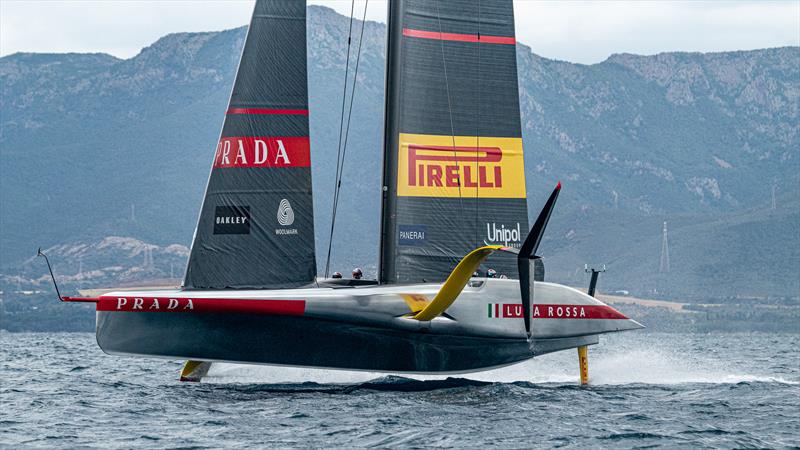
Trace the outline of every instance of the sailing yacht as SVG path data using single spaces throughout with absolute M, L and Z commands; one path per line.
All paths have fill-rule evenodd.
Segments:
M 67 301 L 96 302 L 96 334 L 99 347 L 108 354 L 187 359 L 182 379 L 199 380 L 213 361 L 412 373 L 470 372 L 512 364 L 555 351 L 579 348 L 585 370 L 586 346 L 598 343 L 600 334 L 642 328 L 637 322 L 581 291 L 544 280 L 544 264 L 536 253 L 562 185 L 555 188 L 533 225 L 529 226 L 520 116 L 512 0 L 389 0 L 382 186 L 374 193 L 382 198 L 379 272 L 377 281 L 317 278 L 313 213 L 306 55 L 306 3 L 301 0 L 257 0 L 251 20 L 199 216 L 183 285 L 176 289 L 110 292 L 94 298 L 62 297 Z M 485 277 L 489 266 L 502 277 Z

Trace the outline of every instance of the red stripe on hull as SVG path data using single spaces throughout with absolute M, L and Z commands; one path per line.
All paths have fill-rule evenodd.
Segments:
M 309 137 L 260 137 L 246 136 L 244 137 L 226 137 L 221 139 L 218 144 L 213 164 L 214 168 L 229 168 L 310 167 L 310 146 Z
M 516 42 L 514 37 L 495 36 L 451 33 L 444 33 L 404 28 L 403 35 L 409 37 L 413 37 L 427 39 L 455 41 L 458 42 L 468 42 L 494 44 L 514 45 Z
M 252 314 L 302 316 L 305 310 L 306 300 L 272 300 L 250 299 L 201 298 L 179 297 L 144 297 L 122 296 L 114 297 L 102 296 L 97 303 L 96 311 L 127 312 L 169 312 L 212 313 L 245 313 Z
M 611 307 L 606 305 L 574 305 L 545 304 L 541 305 L 535 305 L 533 309 L 533 318 L 538 319 L 628 319 L 628 317 Z
M 238 114 L 268 115 L 301 115 L 308 116 L 309 112 L 308 109 L 281 109 L 259 108 L 230 108 L 226 113 L 227 115 Z

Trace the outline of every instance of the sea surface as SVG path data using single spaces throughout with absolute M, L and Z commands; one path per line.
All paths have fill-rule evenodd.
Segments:
M 92 334 L 0 333 L 2 364 L 0 368 L 0 444 L 4 447 L 158 447 L 430 447 L 520 448 L 541 447 L 725 447 L 800 447 L 800 357 L 797 334 L 667 334 L 631 332 L 603 337 L 589 352 L 591 387 L 577 386 L 577 356 L 574 350 L 553 354 L 503 369 L 455 377 L 413 377 L 370 373 L 233 365 L 216 365 L 202 383 L 178 383 L 179 361 L 115 357 L 101 353 Z

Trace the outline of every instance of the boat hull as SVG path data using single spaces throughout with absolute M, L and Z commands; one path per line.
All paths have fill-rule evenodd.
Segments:
M 253 316 L 242 314 L 227 314 L 223 316 L 193 315 L 129 315 L 124 320 L 114 317 L 115 313 L 98 313 L 98 339 L 104 351 L 114 354 L 154 356 L 170 358 L 349 369 L 377 371 L 408 372 L 460 372 L 510 364 L 529 358 L 533 355 L 527 340 L 460 336 L 419 333 L 301 317 Z
M 596 308 L 603 304 L 575 290 L 566 291 L 571 297 L 543 299 L 565 303 L 561 307 L 545 306 L 534 321 L 534 339 L 526 338 L 522 316 L 515 315 L 519 303 L 518 284 L 512 280 L 498 280 L 466 289 L 444 316 L 425 323 L 408 317 L 416 302 L 424 302 L 435 294 L 437 285 L 267 291 L 230 291 L 221 299 L 219 291 L 171 291 L 111 293 L 100 297 L 97 314 L 97 342 L 106 353 L 181 359 L 316 367 L 374 371 L 430 373 L 474 371 L 516 363 L 544 353 L 597 343 L 600 333 L 641 327 L 631 320 L 579 317 L 542 319 L 548 308 L 554 311 L 569 308 Z M 541 283 L 543 298 L 554 285 Z M 569 305 L 570 302 L 588 302 L 581 306 Z

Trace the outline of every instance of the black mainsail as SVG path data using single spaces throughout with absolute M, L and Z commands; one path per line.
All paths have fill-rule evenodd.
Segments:
M 250 24 L 196 230 L 183 287 L 192 289 L 251 288 L 280 288 L 301 286 L 313 282 L 316 272 L 311 180 L 306 59 L 306 3 L 301 0 L 258 0 Z
M 513 8 L 512 0 L 394 0 L 389 2 L 382 221 L 381 232 L 380 279 L 383 283 L 435 282 L 444 280 L 461 257 L 477 246 L 488 244 L 519 246 L 528 232 L 528 223 L 518 89 Z M 516 262 L 509 258 L 492 262 L 492 267 L 510 276 L 517 274 Z

